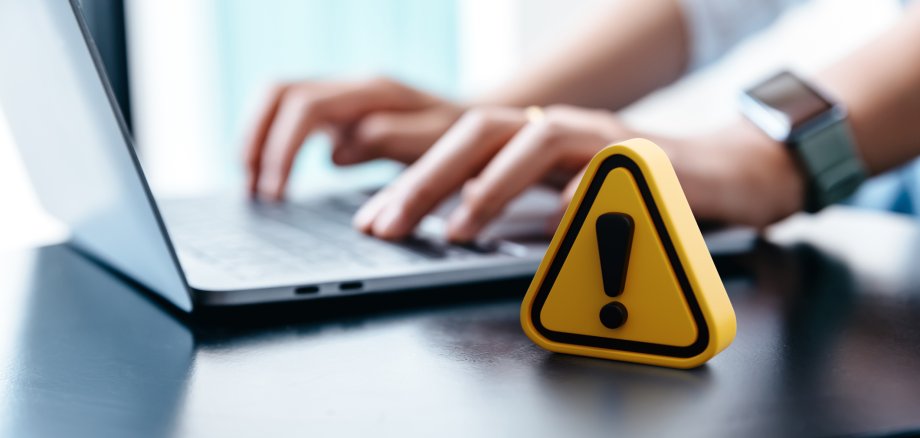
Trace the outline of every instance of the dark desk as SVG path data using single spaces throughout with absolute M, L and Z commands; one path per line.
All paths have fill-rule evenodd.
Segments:
M 886 434 L 920 428 L 920 233 L 905 221 L 843 212 L 818 221 L 805 221 L 772 234 L 776 243 L 760 243 L 751 251 L 717 258 L 738 316 L 738 337 L 730 348 L 701 369 L 681 371 L 550 354 L 529 343 L 518 326 L 518 305 L 526 280 L 408 294 L 400 298 L 259 307 L 185 317 L 175 314 L 61 245 L 6 256 L 0 268 L 0 429 L 8 436 L 278 436 L 405 435 L 448 436 L 793 436 Z

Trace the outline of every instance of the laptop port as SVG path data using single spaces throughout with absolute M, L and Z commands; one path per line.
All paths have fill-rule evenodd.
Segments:
M 354 281 L 356 282 L 349 282 L 341 283 L 338 288 L 342 291 L 348 291 L 359 290 L 363 288 L 363 283 L 359 281 Z
M 305 286 L 296 288 L 294 292 L 298 295 L 302 295 L 315 294 L 319 292 L 320 290 L 319 286 L 314 285 L 312 286 Z

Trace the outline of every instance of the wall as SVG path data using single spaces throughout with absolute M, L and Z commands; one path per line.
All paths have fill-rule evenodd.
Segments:
M 296 76 L 347 72 L 354 75 L 406 64 L 405 77 L 450 96 L 472 96 L 494 87 L 577 31 L 582 19 L 611 4 L 603 0 L 460 0 L 456 2 L 390 1 L 405 11 L 420 7 L 429 9 L 409 19 L 417 33 L 384 42 L 374 59 L 358 55 L 344 56 L 341 51 L 368 45 L 368 35 L 386 31 L 374 26 L 375 18 L 386 11 L 353 15 L 349 10 L 375 4 L 369 0 L 256 2 L 205 0 L 187 2 L 180 0 L 128 1 L 132 51 L 144 54 L 132 60 L 132 72 L 139 83 L 135 109 L 143 125 L 137 127 L 147 170 L 161 194 L 185 194 L 216 189 L 236 189 L 239 184 L 238 151 L 245 118 L 244 111 L 259 85 L 276 75 Z M 626 111 L 625 117 L 640 127 L 680 134 L 709 128 L 736 116 L 734 106 L 736 91 L 779 66 L 788 65 L 806 73 L 813 72 L 872 37 L 898 16 L 897 2 L 878 0 L 817 0 L 788 14 L 774 29 L 743 44 L 723 62 L 697 73 L 675 86 L 655 94 Z M 4 213 L 0 215 L 0 250 L 59 238 L 64 231 L 42 212 L 34 198 L 0 113 L 0 183 Z M 257 55 L 265 43 L 301 28 L 313 28 L 316 34 L 300 29 L 300 41 L 277 41 L 258 63 L 248 64 L 233 51 L 233 46 Z M 318 18 L 322 9 L 339 18 L 298 23 L 293 11 L 274 21 L 269 4 Z M 323 177 L 333 174 L 319 144 L 307 159 Z M 388 64 L 391 54 L 405 46 L 423 54 L 418 65 L 395 56 L 396 64 Z M 244 25 L 246 41 L 232 42 L 228 26 Z M 268 57 L 280 63 L 273 67 L 264 62 Z M 337 43 L 338 51 L 323 47 Z M 268 33 L 260 36 L 259 22 Z M 401 20 L 399 13 L 385 20 Z M 370 25 L 369 34 L 357 32 Z M 264 38 L 262 44 L 249 38 Z

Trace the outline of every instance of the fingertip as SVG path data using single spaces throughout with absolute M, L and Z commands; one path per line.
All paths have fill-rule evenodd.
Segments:
M 478 194 L 481 186 L 481 179 L 477 176 L 466 181 L 463 185 L 461 189 L 461 198 L 466 200 L 471 198 Z
M 469 231 L 465 229 L 458 229 L 456 230 L 448 230 L 446 238 L 449 242 L 456 243 L 467 243 L 473 241 L 477 234 L 478 233 Z
M 372 235 L 373 231 L 373 225 L 382 212 L 388 205 L 390 190 L 390 186 L 382 189 L 365 201 L 354 215 L 352 221 L 355 227 L 367 234 Z
M 394 206 L 386 208 L 374 222 L 372 226 L 372 234 L 377 237 L 388 240 L 395 240 L 405 237 L 408 231 L 408 227 L 402 209 Z
M 271 187 L 272 187 L 271 198 L 276 202 L 280 202 L 284 201 L 286 193 L 287 183 L 287 175 L 281 174 L 283 175 L 277 175 L 274 182 Z
M 375 216 L 373 211 L 366 204 L 356 212 L 352 219 L 352 226 L 358 230 L 366 234 L 371 234 L 373 221 Z
M 448 221 L 446 236 L 449 241 L 456 242 L 468 242 L 474 239 L 478 233 L 480 228 L 472 219 L 469 209 L 462 205 L 452 214 Z
M 271 199 L 275 202 L 283 202 L 285 199 L 285 186 L 283 185 L 279 185 L 273 192 L 271 196 Z

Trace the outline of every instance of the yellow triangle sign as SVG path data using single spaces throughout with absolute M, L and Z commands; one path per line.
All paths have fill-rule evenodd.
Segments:
M 675 173 L 665 153 L 655 143 L 642 139 L 633 139 L 604 149 L 592 159 L 522 303 L 521 320 L 525 332 L 536 344 L 550 351 L 679 368 L 691 368 L 703 364 L 732 343 L 736 329 L 734 312 Z

